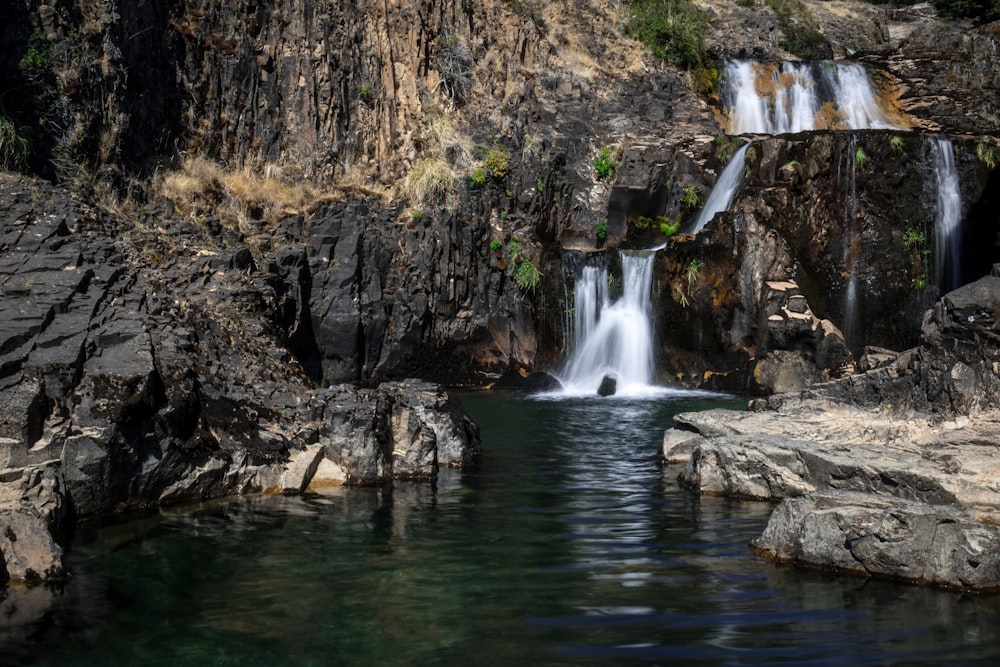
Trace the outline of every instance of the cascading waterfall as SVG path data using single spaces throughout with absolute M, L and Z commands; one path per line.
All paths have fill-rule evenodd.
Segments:
M 718 213 L 728 210 L 739 187 L 742 183 L 745 167 L 745 155 L 749 144 L 745 144 L 737 151 L 720 175 L 693 227 L 691 232 L 696 234 Z
M 955 167 L 953 146 L 947 137 L 937 137 L 931 145 L 937 189 L 936 201 L 937 205 L 935 227 L 936 268 L 939 286 L 943 292 L 961 286 L 960 245 L 960 225 L 962 214 L 962 204 L 960 195 L 958 174 Z
M 749 61 L 728 61 L 724 68 L 722 83 L 722 98 L 729 115 L 729 134 L 780 134 L 823 129 L 902 129 L 880 104 L 863 66 L 825 61 L 813 63 L 785 62 L 779 66 L 761 64 Z
M 616 378 L 616 396 L 643 396 L 658 391 L 652 384 L 654 373 L 650 293 L 655 250 L 639 251 L 625 251 L 621 254 L 623 295 L 612 304 L 608 294 L 608 272 L 606 267 L 588 265 L 583 267 L 575 281 L 574 298 L 574 335 L 576 346 L 561 372 L 553 374 L 562 386 L 562 396 L 596 396 L 604 377 Z

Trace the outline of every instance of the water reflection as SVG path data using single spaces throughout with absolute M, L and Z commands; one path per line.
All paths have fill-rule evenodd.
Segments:
M 676 468 L 661 469 L 653 459 L 663 430 L 675 412 L 705 406 L 705 396 L 664 401 L 528 400 L 512 394 L 472 394 L 462 397 L 483 426 L 485 459 L 481 472 L 443 471 L 436 486 L 401 484 L 375 489 L 332 489 L 322 495 L 239 499 L 171 510 L 135 522 L 85 527 L 72 558 L 77 574 L 44 618 L 27 617 L 5 636 L 3 662 L 48 665 L 118 664 L 585 665 L 686 664 L 994 664 L 1000 645 L 997 598 L 961 596 L 888 583 L 842 579 L 770 565 L 748 553 L 747 542 L 760 533 L 772 508 L 764 504 L 692 496 L 676 486 Z

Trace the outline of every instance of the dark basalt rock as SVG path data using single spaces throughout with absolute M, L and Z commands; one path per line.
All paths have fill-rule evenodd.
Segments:
M 599 396 L 605 397 L 615 395 L 617 388 L 617 378 L 609 375 L 603 378 L 598 388 L 597 392 Z
M 0 512 L 3 580 L 48 581 L 63 575 L 59 543 L 71 521 L 79 517 L 224 494 L 274 491 L 295 492 L 326 483 L 378 484 L 394 478 L 433 479 L 439 466 L 475 466 L 480 452 L 478 428 L 439 385 L 413 380 L 387 382 L 368 388 L 346 385 L 317 390 L 305 367 L 318 356 L 310 346 L 309 261 L 303 247 L 280 247 L 261 271 L 243 249 L 199 254 L 180 251 L 190 229 L 175 221 L 174 246 L 143 257 L 118 240 L 118 221 L 72 200 L 64 189 L 5 176 L 0 178 Z

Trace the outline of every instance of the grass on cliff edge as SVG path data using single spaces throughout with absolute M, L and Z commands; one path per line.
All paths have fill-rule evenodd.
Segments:
M 271 222 L 305 211 L 317 201 L 317 193 L 307 184 L 284 182 L 274 168 L 264 169 L 262 175 L 247 169 L 228 171 L 203 157 L 186 158 L 179 170 L 166 173 L 162 178 L 159 189 L 162 194 L 172 200 L 178 211 L 195 214 L 212 212 L 225 224 L 231 224 L 239 228 L 251 220 Z

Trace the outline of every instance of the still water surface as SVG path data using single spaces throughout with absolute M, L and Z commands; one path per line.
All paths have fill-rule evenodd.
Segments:
M 888 583 L 843 579 L 771 565 L 748 552 L 747 543 L 761 532 L 771 510 L 770 505 L 691 496 L 676 485 L 677 468 L 659 468 L 654 458 L 662 431 L 676 412 L 709 407 L 726 401 L 681 395 L 641 401 L 607 399 L 539 400 L 508 393 L 461 394 L 462 401 L 482 426 L 485 456 L 479 473 L 444 472 L 436 487 L 397 483 L 392 489 L 340 489 L 323 496 L 249 498 L 170 510 L 124 523 L 83 528 L 70 559 L 76 575 L 46 618 L 2 630 L 3 660 L 9 664 L 70 665 L 716 665 L 995 665 L 1000 658 L 1000 598 L 967 596 Z

